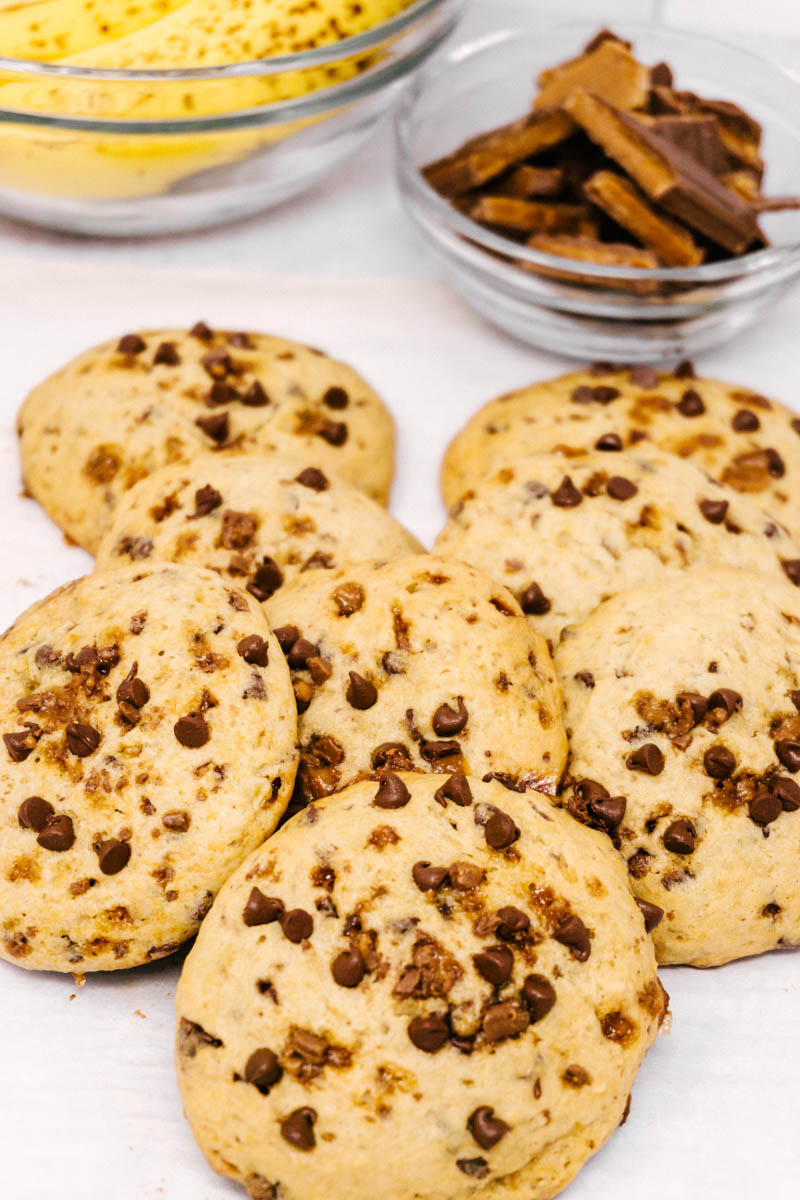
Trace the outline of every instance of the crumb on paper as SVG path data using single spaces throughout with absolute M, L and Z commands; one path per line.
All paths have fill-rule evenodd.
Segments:
M 134 1015 L 137 1016 L 142 1019 L 146 1019 L 146 1014 L 142 1013 L 140 1009 L 136 1009 L 135 1011 L 134 1009 Z

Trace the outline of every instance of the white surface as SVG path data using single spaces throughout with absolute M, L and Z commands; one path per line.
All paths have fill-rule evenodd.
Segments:
M 475 407 L 494 393 L 552 373 L 563 365 L 501 337 L 437 285 L 337 282 L 312 279 L 132 271 L 124 275 L 73 263 L 40 268 L 29 262 L 0 262 L 2 361 L 0 406 L 0 629 L 24 606 L 87 566 L 85 554 L 70 547 L 32 502 L 21 498 L 12 418 L 27 388 L 85 345 L 142 325 L 195 321 L 259 327 L 302 338 L 353 361 L 386 397 L 400 425 L 400 469 L 393 511 L 427 541 L 441 522 L 435 472 L 447 439 Z M 0 1198 L 6 1200 L 231 1200 L 244 1194 L 208 1170 L 183 1120 L 172 1068 L 173 998 L 179 963 L 168 961 L 102 978 L 89 975 L 82 990 L 69 977 L 45 976 L 0 963 Z M 672 968 L 661 973 L 672 999 L 674 1032 L 659 1041 L 641 1072 L 628 1122 L 563 1195 L 575 1200 L 797 1200 L 800 1174 L 796 1080 L 800 1061 L 800 954 L 788 951 L 706 973 Z M 795 340 L 800 311 L 799 296 L 748 339 L 703 360 L 702 367 L 791 402 L 799 396 Z M 349 1200 L 337 1190 L 330 1200 Z

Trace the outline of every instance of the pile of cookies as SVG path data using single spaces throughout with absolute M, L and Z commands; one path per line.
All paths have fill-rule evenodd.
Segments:
M 211 1166 L 243 1184 L 252 1200 L 322 1200 L 332 1194 L 449 1199 L 555 1196 L 626 1117 L 635 1075 L 669 1012 L 655 963 L 710 965 L 800 941 L 800 884 L 795 867 L 800 823 L 800 517 L 794 517 L 794 479 L 800 472 L 800 425 L 788 410 L 746 390 L 696 378 L 689 363 L 671 373 L 602 365 L 495 400 L 470 421 L 446 453 L 442 483 L 451 514 L 430 555 L 385 511 L 394 467 L 393 421 L 378 396 L 354 370 L 313 349 L 261 334 L 213 330 L 201 322 L 190 329 L 135 332 L 84 354 L 30 393 L 18 418 L 25 486 L 68 535 L 96 555 L 96 571 L 31 608 L 0 640 L 0 870 L 0 955 L 23 967 L 77 973 L 133 967 L 169 954 L 198 934 L 178 983 L 176 1064 L 187 1118 Z

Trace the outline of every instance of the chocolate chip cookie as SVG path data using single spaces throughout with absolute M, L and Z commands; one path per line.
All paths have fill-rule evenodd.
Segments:
M 265 607 L 291 668 L 298 708 L 301 755 L 294 804 L 299 807 L 380 769 L 461 772 L 478 779 L 495 774 L 510 787 L 532 787 L 553 795 L 566 760 L 566 741 L 562 723 L 559 687 L 546 643 L 530 626 L 510 592 L 467 565 L 433 556 L 416 556 L 392 561 L 352 564 L 333 571 L 306 573 L 281 589 Z
M 264 602 L 285 583 L 308 571 L 331 568 L 378 554 L 387 559 L 417 552 L 423 548 L 387 511 L 359 490 L 312 464 L 309 455 L 288 450 L 274 454 L 231 456 L 206 454 L 187 464 L 171 465 L 153 473 L 123 496 L 115 510 L 113 524 L 97 551 L 97 568 L 153 559 L 193 562 L 217 571 Z
M 0 955 L 24 967 L 81 973 L 135 966 L 170 953 L 195 932 L 221 884 L 252 849 L 275 829 L 291 794 L 296 767 L 296 723 L 288 668 L 257 601 L 203 569 L 166 564 L 128 568 L 70 583 L 24 614 L 0 641 Z
M 94 553 L 107 530 L 120 497 L 139 480 L 166 464 L 187 462 L 201 453 L 261 452 L 288 445 L 308 454 L 315 465 L 349 479 L 378 501 L 387 501 L 394 465 L 393 420 L 374 391 L 353 369 L 309 347 L 264 334 L 212 330 L 200 321 L 191 331 L 169 330 L 134 332 L 83 353 L 34 389 L 24 403 L 18 421 L 25 486 L 72 539 Z
M 623 1120 L 635 1074 L 664 1017 L 666 1006 L 645 921 L 628 888 L 623 864 L 593 835 L 534 793 L 516 794 L 475 777 L 385 773 L 307 809 L 246 860 L 224 887 L 185 963 L 177 993 L 177 1067 L 186 1115 L 212 1168 L 241 1182 L 253 1200 L 327 1200 L 330 1196 L 459 1200 L 480 1196 L 542 1200 L 559 1192 Z
M 604 364 L 546 381 L 492 400 L 470 420 L 449 446 L 442 468 L 442 491 L 449 507 L 477 488 L 480 480 L 513 465 L 517 458 L 532 453 L 558 453 L 565 461 L 565 472 L 592 448 L 608 455 L 612 473 L 614 452 L 648 443 L 688 459 L 731 488 L 754 495 L 800 542 L 800 509 L 792 500 L 800 494 L 800 417 L 781 404 L 742 386 L 695 377 L 691 363 L 680 364 L 672 374 L 642 366 L 620 369 Z
M 517 458 L 457 505 L 436 542 L 436 552 L 470 562 L 511 588 L 536 628 L 557 643 L 564 625 L 584 619 L 602 600 L 639 585 L 657 582 L 670 569 L 679 570 L 695 564 L 724 564 L 776 574 L 800 586 L 800 549 L 783 526 L 766 514 L 756 500 L 717 483 L 695 465 L 646 444 L 612 454 L 592 451 L 569 463 L 557 455 L 533 455 Z
M 800 875 L 797 868 L 800 822 L 800 596 L 791 585 L 776 578 L 728 569 L 692 570 L 659 585 L 637 589 L 605 602 L 583 623 L 568 630 L 555 656 L 562 679 L 571 752 L 570 784 L 561 800 L 573 815 L 611 839 L 627 863 L 630 882 L 650 919 L 660 962 L 711 966 L 778 947 L 800 945 Z

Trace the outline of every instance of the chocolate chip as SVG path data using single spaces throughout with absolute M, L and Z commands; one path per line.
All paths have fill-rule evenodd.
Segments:
M 320 421 L 314 428 L 314 433 L 325 440 L 330 444 L 336 446 L 343 446 L 347 440 L 348 432 L 346 423 L 340 422 L 336 422 L 325 419 Z
M 194 712 L 178 719 L 174 726 L 174 734 L 178 742 L 186 748 L 199 748 L 205 745 L 210 739 L 210 732 L 207 722 L 201 713 Z
M 497 911 L 496 916 L 499 922 L 496 929 L 497 936 L 504 941 L 520 941 L 530 930 L 530 920 L 526 913 L 513 906 L 504 906 Z
M 750 410 L 746 409 L 741 409 L 736 412 L 731 422 L 733 430 L 737 432 L 754 432 L 760 428 L 760 421 L 756 414 Z
M 657 386 L 659 381 L 659 376 L 657 371 L 648 365 L 638 364 L 631 368 L 630 375 L 630 382 L 636 386 L 647 390 L 651 390 Z
M 646 743 L 629 754 L 626 761 L 629 769 L 643 772 L 655 776 L 661 773 L 664 768 L 664 756 L 659 747 L 654 743 Z
M 66 741 L 69 751 L 75 755 L 82 758 L 87 757 L 94 753 L 100 744 L 101 738 L 99 731 L 88 725 L 76 722 L 66 725 Z
M 3 740 L 7 749 L 9 756 L 13 762 L 18 763 L 22 762 L 28 757 L 35 747 L 38 737 L 35 731 L 28 729 L 3 735 Z
M 533 582 L 519 595 L 519 602 L 523 612 L 527 615 L 544 615 L 551 610 L 551 602 L 545 595 L 538 583 Z
M 309 467 L 302 470 L 295 478 L 296 482 L 307 488 L 319 493 L 328 489 L 330 485 L 328 479 L 321 470 L 313 467 Z
M 576 681 L 584 684 L 584 686 L 591 690 L 595 685 L 595 680 L 593 674 L 588 671 L 578 671 L 573 677 Z
M 485 879 L 485 873 L 483 869 L 472 863 L 464 861 L 457 861 L 450 866 L 449 870 L 450 882 L 455 890 L 466 891 L 474 890 L 482 885 Z
M 449 1037 L 449 1026 L 445 1015 L 432 1013 L 424 1015 L 420 1015 L 412 1019 L 408 1026 L 408 1035 L 412 1043 L 423 1052 L 432 1054 L 443 1048 Z
M 73 823 L 70 817 L 65 815 L 60 815 L 49 818 L 38 834 L 37 841 L 39 845 L 50 851 L 61 852 L 69 850 L 74 843 L 75 837 Z
M 425 892 L 435 890 L 442 886 L 448 877 L 448 869 L 444 867 L 436 867 L 425 861 L 415 863 L 412 869 L 412 877 L 420 891 Z
M 310 1151 L 315 1148 L 316 1142 L 314 1128 L 317 1118 L 316 1110 L 309 1107 L 303 1107 L 293 1111 L 290 1115 L 281 1122 L 280 1127 L 281 1135 L 286 1142 L 298 1149 L 304 1151 Z
M 682 855 L 688 855 L 693 853 L 696 847 L 697 837 L 696 831 L 693 825 L 688 819 L 678 818 L 667 827 L 663 835 L 663 843 L 670 852 Z
M 244 1079 L 255 1087 L 261 1094 L 266 1095 L 282 1079 L 283 1071 L 276 1054 L 270 1048 L 259 1048 L 252 1053 L 248 1059 L 244 1071 Z
M 214 407 L 231 404 L 240 399 L 239 394 L 234 387 L 222 379 L 218 379 L 213 383 L 205 401 L 207 407 Z
M 345 389 L 339 386 L 330 386 L 322 397 L 323 403 L 330 408 L 337 410 L 341 410 L 347 408 L 349 401 L 349 396 Z
M 538 974 L 530 974 L 524 979 L 521 996 L 524 1003 L 530 1015 L 530 1023 L 536 1023 L 549 1013 L 556 1001 L 556 993 L 554 987 L 546 977 Z
M 776 755 L 783 766 L 792 773 L 796 773 L 800 768 L 800 741 L 792 738 L 784 738 L 775 742 L 775 751 Z
M 180 832 L 185 832 L 190 828 L 191 819 L 188 813 L 183 810 L 175 810 L 165 813 L 162 817 L 162 825 L 171 831 Z
M 284 577 L 277 563 L 270 556 L 265 556 L 261 564 L 257 567 L 253 577 L 247 585 L 247 591 L 255 597 L 259 602 L 263 602 L 270 598 L 282 585 Z
M 279 918 L 279 922 L 284 935 L 291 943 L 298 944 L 311 937 L 313 930 L 313 917 L 303 909 L 297 908 L 284 912 Z
M 785 474 L 786 469 L 785 464 L 779 453 L 775 450 L 771 448 L 767 448 L 764 452 L 767 458 L 767 468 L 770 475 L 776 478 L 782 478 Z
M 648 933 L 652 932 L 660 923 L 664 915 L 664 910 L 658 906 L 644 899 L 637 897 L 636 902 L 644 919 L 645 929 Z
M 636 495 L 638 491 L 638 487 L 630 480 L 621 476 L 613 476 L 608 481 L 606 489 L 609 496 L 619 501 L 625 501 Z
M 679 412 L 686 417 L 695 417 L 705 413 L 705 406 L 699 393 L 693 389 L 687 389 L 683 394 L 677 406 Z
M 254 348 L 252 341 L 248 333 L 244 331 L 235 331 L 230 334 L 227 339 L 229 344 L 237 348 L 250 349 Z
M 487 1106 L 481 1106 L 472 1113 L 467 1122 L 467 1127 L 476 1143 L 483 1149 L 488 1150 L 494 1147 L 509 1131 L 509 1125 L 494 1115 L 494 1109 Z
M 720 780 L 728 779 L 732 774 L 735 768 L 735 758 L 732 752 L 724 746 L 717 745 L 709 747 L 705 752 L 703 760 L 706 773 L 712 778 Z
M 741 710 L 743 701 L 741 695 L 732 689 L 722 688 L 713 692 L 708 699 L 708 707 L 709 711 L 716 710 L 725 712 L 725 720 L 735 713 Z
M 502 987 L 510 979 L 514 962 L 513 952 L 507 946 L 491 946 L 472 956 L 473 963 L 480 976 L 495 987 Z
M 18 810 L 18 820 L 20 827 L 40 832 L 47 822 L 54 814 L 54 808 L 48 801 L 38 796 L 31 796 L 22 802 Z
M 461 746 L 457 741 L 452 740 L 432 741 L 423 741 L 420 745 L 420 754 L 426 761 L 434 763 L 461 753 Z
M 509 1000 L 490 1006 L 484 1015 L 482 1023 L 482 1031 L 487 1041 L 491 1043 L 497 1042 L 516 1035 L 526 1030 L 530 1022 L 529 1013 L 513 1000 Z
M 104 875 L 114 875 L 120 872 L 129 862 L 131 855 L 131 849 L 129 843 L 115 839 L 109 839 L 101 842 L 96 848 L 100 869 Z
M 592 387 L 587 385 L 581 385 L 572 390 L 571 397 L 572 403 L 587 404 L 593 403 L 594 398 L 594 391 Z
M 781 559 L 781 565 L 789 580 L 796 586 L 800 586 L 800 559 L 786 560 Z
M 782 811 L 781 799 L 776 795 L 767 791 L 758 792 L 749 802 L 748 807 L 750 819 L 755 823 L 763 827 L 767 826 L 779 818 Z
M 434 731 L 438 736 L 449 737 L 459 734 L 464 730 L 468 720 L 468 712 L 463 701 L 463 697 L 459 696 L 457 700 L 457 709 L 453 709 L 450 705 L 444 703 L 437 708 L 434 714 L 432 722 Z
M 379 786 L 372 803 L 377 807 L 390 810 L 402 808 L 410 801 L 410 792 L 400 777 L 392 772 L 386 771 L 380 773 Z
M 245 637 L 237 643 L 237 652 L 248 664 L 265 668 L 268 664 L 268 645 L 265 639 L 254 633 Z
M 255 380 L 241 396 L 241 403 L 246 406 L 251 407 L 262 407 L 266 406 L 270 403 L 270 399 L 262 385 L 258 380 Z
M 181 360 L 173 342 L 164 341 L 159 344 L 155 352 L 154 359 L 154 365 L 165 365 L 174 366 L 179 365 Z
M 677 364 L 673 373 L 675 378 L 682 379 L 695 378 L 696 374 L 694 364 L 692 360 L 684 359 Z
M 784 777 L 776 777 L 771 782 L 772 789 L 781 801 L 783 811 L 792 812 L 797 811 L 800 807 L 800 786 L 792 780 Z
M 194 324 L 190 331 L 190 336 L 202 341 L 210 341 L 214 335 L 212 330 L 204 321 L 200 320 Z
M 594 402 L 606 405 L 610 403 L 621 395 L 620 390 L 614 387 L 603 385 L 593 387 L 593 398 Z
M 699 724 L 705 716 L 708 710 L 708 700 L 700 694 L 688 692 L 683 692 L 677 695 L 676 700 L 679 706 L 687 702 L 691 707 L 693 719 L 695 725 Z
M 553 935 L 556 941 L 568 947 L 576 959 L 581 962 L 587 961 L 591 953 L 591 943 L 589 933 L 583 921 L 577 915 L 572 915 L 559 926 Z
M 331 968 L 333 979 L 339 986 L 352 989 L 358 986 L 366 973 L 366 965 L 363 955 L 355 946 L 354 947 L 341 953 L 334 960 Z
M 226 375 L 233 373 L 233 364 L 229 354 L 223 349 L 219 348 L 210 351 L 203 356 L 200 361 L 207 374 L 214 379 L 224 379 Z
M 284 903 L 279 899 L 267 896 L 254 886 L 251 891 L 243 911 L 243 921 L 246 926 L 258 926 L 272 923 L 280 918 L 284 911 Z
M 336 588 L 332 594 L 332 598 L 336 604 L 339 615 L 346 618 L 351 616 L 362 608 L 365 601 L 365 593 L 363 587 L 359 584 L 350 582 L 343 584 Z M 388 669 L 384 660 L 384 668 Z
M 197 490 L 195 494 L 195 510 L 190 519 L 200 518 L 209 514 L 222 504 L 222 496 L 220 492 L 210 484 L 207 484 Z
M 520 831 L 511 817 L 507 814 L 499 810 L 495 810 L 490 817 L 484 828 L 486 842 L 493 849 L 500 850 L 506 848 L 515 842 L 520 836 Z
M 377 771 L 387 768 L 392 771 L 404 771 L 413 769 L 413 760 L 407 747 L 402 743 L 382 743 L 373 752 L 371 758 L 371 767 Z
M 469 784 L 465 775 L 461 773 L 454 773 L 449 778 L 435 793 L 435 798 L 443 807 L 449 801 L 460 807 L 466 807 L 472 805 L 472 794 Z
M 136 356 L 146 348 L 146 343 L 139 334 L 133 333 L 122 336 L 119 341 L 117 347 L 119 353 Z
M 699 508 L 704 518 L 712 524 L 719 525 L 723 523 L 728 512 L 729 504 L 729 500 L 711 500 L 705 499 L 698 502 Z
M 595 449 L 599 451 L 604 451 L 613 452 L 622 450 L 622 439 L 618 434 L 610 432 L 601 436 L 595 443 Z
M 565 508 L 577 507 L 583 501 L 583 495 L 575 486 L 570 476 L 566 475 L 562 480 L 559 486 L 551 495 L 551 501 L 555 506 Z
M 228 440 L 229 432 L 229 419 L 228 412 L 217 413 L 204 417 L 197 418 L 194 423 L 215 443 L 221 444 Z
M 129 672 L 117 688 L 116 697 L 118 704 L 132 705 L 134 709 L 139 710 L 147 704 L 150 698 L 150 690 L 146 683 L 137 675 L 138 663 L 134 662 Z
M 356 672 L 350 670 L 349 675 L 350 682 L 346 690 L 346 699 L 351 706 L 358 710 L 366 710 L 372 707 L 377 701 L 378 695 L 377 690 L 372 683 Z
M 481 1157 L 477 1157 L 472 1159 L 462 1159 L 456 1160 L 456 1165 L 460 1171 L 469 1177 L 477 1179 L 484 1179 L 491 1173 L 487 1161 Z
M 612 797 L 608 796 L 596 799 L 589 802 L 587 806 L 591 814 L 609 831 L 616 830 L 623 821 L 627 806 L 626 798 L 622 796 Z
M 319 652 L 318 647 L 306 639 L 301 637 L 297 637 L 290 647 L 287 656 L 288 663 L 291 668 L 296 669 L 304 668 L 307 664 L 308 658 L 318 656 Z M 290 630 L 294 631 L 294 627 L 284 627 L 284 630 Z

